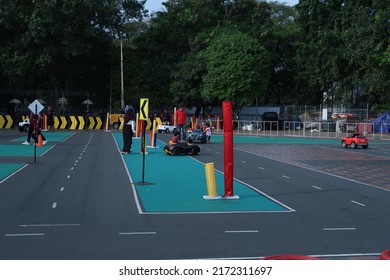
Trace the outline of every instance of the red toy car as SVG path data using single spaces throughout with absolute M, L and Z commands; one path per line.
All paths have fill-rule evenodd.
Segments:
M 359 146 L 361 146 L 365 149 L 369 148 L 368 147 L 368 139 L 364 136 L 360 134 L 352 134 L 352 135 L 342 138 L 341 145 L 343 148 L 347 148 L 349 146 L 354 149 L 355 149 Z

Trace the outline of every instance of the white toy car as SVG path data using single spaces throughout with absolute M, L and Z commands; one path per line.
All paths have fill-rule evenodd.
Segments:
M 177 130 L 176 126 L 171 125 L 167 124 L 161 124 L 163 125 L 158 125 L 157 129 L 158 133 L 160 133 L 164 132 L 168 134 L 169 133 L 173 133 Z
M 20 122 L 19 123 L 19 131 L 21 132 L 25 131 L 23 132 L 27 132 L 29 129 L 30 124 L 29 119 L 25 119 L 24 121 Z
M 253 124 L 246 124 L 242 127 L 243 130 L 246 131 L 244 130 L 250 131 L 254 129 Z

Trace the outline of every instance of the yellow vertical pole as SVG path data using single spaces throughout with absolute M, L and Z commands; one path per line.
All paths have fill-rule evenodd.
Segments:
M 210 162 L 212 163 L 206 163 L 205 166 L 206 181 L 207 187 L 207 195 L 203 196 L 204 199 L 221 199 L 221 196 L 218 196 L 216 187 L 216 183 L 214 166 L 214 162 Z
M 110 131 L 109 127 L 110 129 L 110 113 L 107 113 L 106 119 L 105 130 L 106 132 Z
M 156 125 L 156 121 L 154 118 L 153 123 L 150 139 L 150 143 L 151 141 L 150 145 L 151 147 L 155 147 L 154 142 L 155 144 L 155 137 Z
M 174 112 L 172 113 L 174 113 L 173 117 L 174 121 L 174 126 L 178 125 L 177 124 L 176 113 L 176 107 L 174 107 Z

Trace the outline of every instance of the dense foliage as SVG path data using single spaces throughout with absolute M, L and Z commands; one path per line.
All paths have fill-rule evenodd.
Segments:
M 389 67 L 390 63 L 389 28 L 390 9 L 389 0 L 301 0 L 295 8 L 280 3 L 255 0 L 169 0 L 164 3 L 164 10 L 145 18 L 144 1 L 128 0 L 95 1 L 91 0 L 70 0 L 10 1 L 0 0 L 0 88 L 14 89 L 87 90 L 99 107 L 106 109 L 113 99 L 113 110 L 120 110 L 121 80 L 121 50 L 123 55 L 123 71 L 125 96 L 128 101 L 136 104 L 140 97 L 149 97 L 151 105 L 157 110 L 182 103 L 188 106 L 202 107 L 219 105 L 222 100 L 231 99 L 237 107 L 255 104 L 266 105 L 317 105 L 323 102 L 330 106 L 341 105 L 352 107 L 369 106 L 377 108 L 390 106 L 390 92 Z

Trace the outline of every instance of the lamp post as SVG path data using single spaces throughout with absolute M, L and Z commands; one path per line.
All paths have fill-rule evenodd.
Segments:
M 122 36 L 120 40 L 120 44 L 121 62 L 121 110 L 124 110 L 125 105 L 124 98 L 124 85 L 123 68 L 123 47 Z

